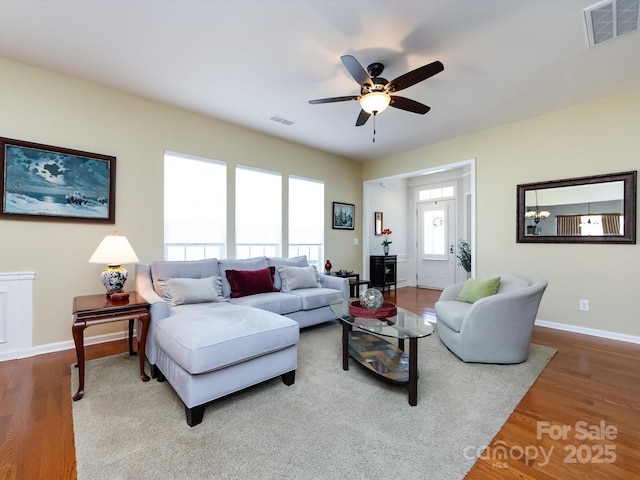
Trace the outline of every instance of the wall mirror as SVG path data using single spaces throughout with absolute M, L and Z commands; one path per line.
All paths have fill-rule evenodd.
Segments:
M 636 193 L 637 171 L 617 173 L 517 185 L 517 243 L 617 243 L 636 244 Z
M 377 236 L 378 236 L 382 235 L 383 225 L 383 213 L 381 212 L 375 212 L 374 225 L 375 232 L 373 233 Z

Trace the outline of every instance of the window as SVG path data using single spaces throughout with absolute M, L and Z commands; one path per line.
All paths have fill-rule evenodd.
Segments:
M 306 255 L 310 264 L 314 264 L 322 271 L 323 260 L 324 226 L 324 182 L 295 177 L 289 177 L 289 247 L 288 256 Z
M 448 228 L 448 204 L 426 204 L 422 206 L 422 221 L 423 237 L 422 242 L 423 248 L 422 255 L 423 259 L 440 260 L 446 260 L 448 257 L 447 252 L 448 236 L 447 232 Z
M 424 201 L 438 199 L 453 197 L 455 193 L 454 186 L 445 186 L 443 187 L 433 188 L 419 191 L 419 201 Z
M 226 253 L 226 196 L 226 164 L 219 162 L 172 152 L 165 152 L 164 163 L 164 256 L 166 260 L 197 260 L 207 258 L 223 258 Z
M 591 236 L 614 235 L 622 235 L 624 232 L 624 216 L 616 213 L 612 214 L 605 214 L 567 215 L 556 215 L 556 225 L 557 235 L 562 236 Z
M 235 215 L 235 258 L 249 258 L 259 256 L 291 256 L 306 255 L 310 263 L 322 268 L 324 253 L 324 182 L 295 176 L 288 179 L 289 197 L 288 205 L 283 205 L 282 174 L 244 166 L 236 166 L 235 211 L 228 214 Z M 166 151 L 164 162 L 164 243 L 166 260 L 197 260 L 207 258 L 226 258 L 229 254 L 227 250 L 227 165 L 222 162 Z M 288 232 L 288 251 L 283 252 L 282 237 L 284 232 Z M 288 208 L 288 224 L 283 225 L 284 208 Z
M 236 171 L 236 258 L 247 258 L 259 256 L 281 256 L 282 216 L 282 179 L 280 174 L 242 166 L 237 166 Z

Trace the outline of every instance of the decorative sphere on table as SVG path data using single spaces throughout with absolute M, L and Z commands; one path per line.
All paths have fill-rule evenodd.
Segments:
M 368 310 L 375 310 L 379 309 L 382 305 L 384 300 L 382 293 L 376 289 L 370 288 L 363 292 L 360 298 L 360 302 L 361 306 Z

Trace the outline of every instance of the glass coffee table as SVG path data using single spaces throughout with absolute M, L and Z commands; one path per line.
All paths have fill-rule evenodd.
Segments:
M 417 366 L 418 350 L 418 339 L 431 335 L 434 330 L 432 325 L 422 317 L 397 307 L 397 315 L 387 318 L 369 318 L 353 316 L 349 311 L 349 304 L 356 299 L 344 299 L 331 302 L 330 307 L 343 326 L 342 344 L 343 362 L 343 370 L 349 370 L 349 356 L 368 372 L 390 383 L 405 386 L 408 390 L 408 401 L 411 406 L 417 405 L 417 380 L 419 375 Z M 405 340 L 409 340 L 409 351 L 405 352 L 404 345 Z M 387 339 L 397 339 L 397 346 L 392 343 Z

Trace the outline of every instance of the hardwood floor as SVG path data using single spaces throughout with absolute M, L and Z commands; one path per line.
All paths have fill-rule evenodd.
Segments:
M 459 455 L 481 456 L 466 479 L 638 479 L 640 432 L 640 346 L 544 328 L 535 327 L 532 342 L 553 347 L 559 350 L 484 453 L 460 449 Z M 68 350 L 25 359 L 0 362 L 0 479 L 22 480 L 41 479 L 74 479 L 76 475 L 75 453 L 71 409 L 71 380 L 70 365 L 75 363 L 75 351 Z M 390 301 L 421 315 L 431 312 L 440 292 L 424 289 L 402 288 L 385 296 Z M 87 347 L 85 356 L 90 359 L 129 351 L 125 340 Z M 563 428 L 570 428 L 565 437 L 551 438 Z M 544 422 L 545 429 L 537 439 L 537 422 Z M 582 441 L 581 436 L 591 426 L 591 438 Z M 595 431 L 602 426 L 604 431 Z
M 640 346 L 633 344 L 535 326 L 531 342 L 557 349 L 557 353 L 522 400 L 505 424 L 484 452 L 466 478 L 474 479 L 640 479 L 639 467 L 640 423 Z M 422 316 L 430 311 L 440 292 L 425 289 L 402 288 L 384 298 Z

